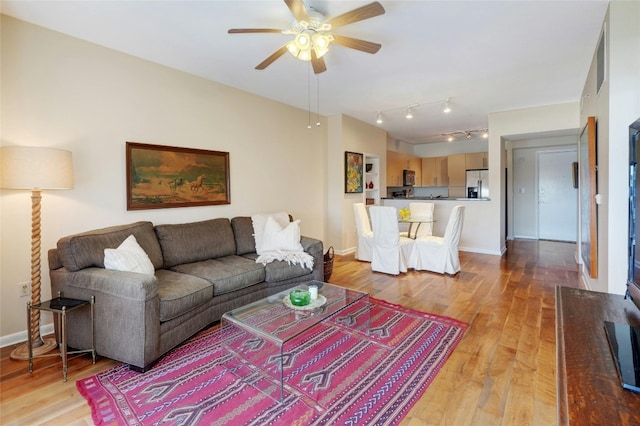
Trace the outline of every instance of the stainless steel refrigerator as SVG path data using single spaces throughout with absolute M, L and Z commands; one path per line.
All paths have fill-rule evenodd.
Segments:
M 472 170 L 466 170 L 466 178 L 467 198 L 489 198 L 489 175 L 487 169 L 476 169 Z

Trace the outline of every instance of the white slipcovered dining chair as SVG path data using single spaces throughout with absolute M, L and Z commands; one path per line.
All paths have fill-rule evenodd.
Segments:
M 357 244 L 355 256 L 356 260 L 371 262 L 373 254 L 373 234 L 369 218 L 364 203 L 354 203 L 353 207 L 356 226 L 357 240 Z
M 401 272 L 406 272 L 410 260 L 413 254 L 415 240 L 405 237 L 400 237 L 398 226 L 398 215 L 395 207 L 383 206 L 372 206 L 370 210 L 373 233 L 373 254 L 371 266 L 373 271 L 381 272 L 394 275 L 398 275 Z
M 433 232 L 433 221 L 434 203 L 418 202 L 409 202 L 410 218 L 418 220 L 422 220 L 423 222 L 412 223 L 408 229 L 412 231 L 410 236 L 408 231 L 400 232 L 400 236 L 414 238 L 421 236 L 431 236 Z
M 463 225 L 464 213 L 464 206 L 458 206 L 454 207 L 450 215 L 445 232 L 443 237 L 433 236 L 428 236 L 418 237 L 415 241 L 415 256 L 412 258 L 413 262 L 410 266 L 417 270 L 426 270 L 440 273 L 455 274 L 460 271 L 460 265 L 458 247 Z

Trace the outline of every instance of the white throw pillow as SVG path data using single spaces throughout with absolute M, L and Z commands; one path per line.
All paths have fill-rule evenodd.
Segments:
M 155 273 L 155 269 L 147 254 L 137 242 L 134 236 L 130 234 L 117 249 L 104 249 L 105 256 L 104 261 L 105 269 L 121 271 L 135 272 L 152 275 Z
M 278 213 L 257 214 L 251 215 L 254 232 L 254 237 L 256 245 L 256 251 L 258 255 L 262 254 L 264 250 L 263 245 L 263 239 L 264 229 L 266 222 L 269 217 L 273 217 L 277 223 L 281 225 L 282 228 L 286 227 L 289 223 L 289 215 L 285 212 L 276 212 Z
M 284 250 L 291 251 L 302 251 L 303 247 L 300 243 L 300 226 L 299 228 L 300 219 L 289 223 L 283 228 L 273 217 L 269 217 L 266 221 L 262 238 L 262 251 Z

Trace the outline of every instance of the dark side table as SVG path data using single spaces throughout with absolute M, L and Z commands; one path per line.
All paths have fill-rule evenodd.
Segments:
M 27 304 L 28 330 L 31 330 L 31 310 L 36 309 L 36 310 L 52 312 L 57 322 L 58 330 L 60 336 L 59 345 L 60 354 L 48 354 L 33 356 L 31 333 L 28 333 L 29 363 L 29 372 L 32 373 L 33 369 L 33 359 L 38 358 L 52 356 L 61 356 L 63 364 L 63 381 L 67 382 L 67 358 L 68 354 L 87 353 L 91 352 L 94 365 L 96 361 L 94 326 L 94 306 L 95 298 L 92 296 L 90 301 L 62 297 L 59 292 L 58 297 L 45 301 L 35 305 Z M 90 304 L 91 314 L 91 330 L 92 340 L 90 349 L 67 351 L 66 330 L 66 313 L 86 306 Z

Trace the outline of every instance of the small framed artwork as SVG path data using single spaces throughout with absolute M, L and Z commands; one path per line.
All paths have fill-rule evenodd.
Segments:
M 363 193 L 363 166 L 364 156 L 362 153 L 358 153 L 345 151 L 345 193 Z
M 230 204 L 229 159 L 229 153 L 225 152 L 146 144 L 126 141 L 126 164 L 127 210 L 137 210 Z

